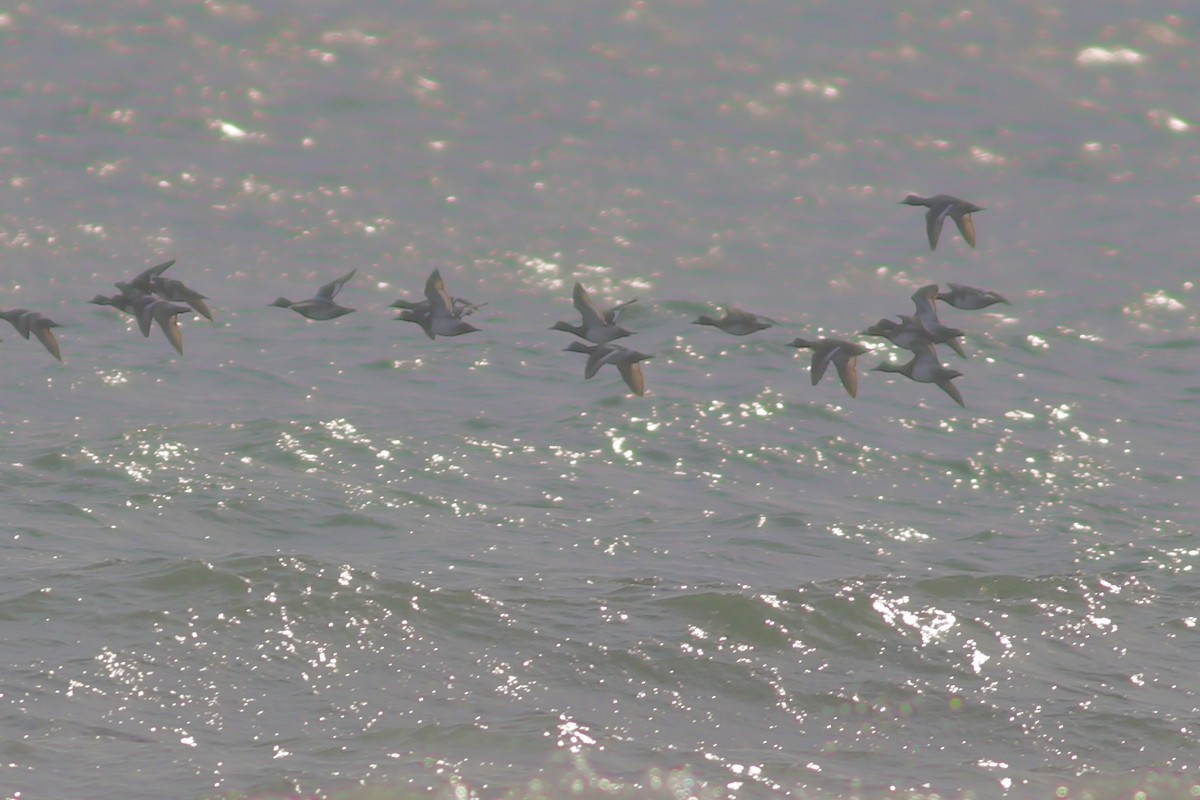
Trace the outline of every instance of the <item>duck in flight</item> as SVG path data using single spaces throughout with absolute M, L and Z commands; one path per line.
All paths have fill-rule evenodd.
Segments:
M 951 381 L 963 374 L 956 370 L 946 368 L 941 364 L 931 343 L 918 343 L 913 349 L 914 355 L 910 361 L 903 364 L 884 362 L 875 367 L 876 371 L 890 372 L 904 375 L 914 381 L 935 384 L 945 392 L 961 406 L 966 407 L 961 394 Z
M 573 291 L 573 305 L 581 316 L 581 324 L 577 326 L 564 321 L 556 322 L 550 329 L 572 333 L 593 343 L 602 344 L 628 336 L 633 333 L 616 324 L 622 311 L 630 305 L 637 302 L 636 298 L 619 304 L 602 313 L 591 299 L 590 295 L 580 282 L 576 282 Z
M 727 307 L 725 315 L 717 319 L 708 315 L 701 315 L 692 323 L 715 327 L 731 335 L 742 336 L 754 333 L 771 327 L 773 322 L 764 317 L 732 307 Z
M 276 307 L 288 308 L 312 320 L 324 321 L 331 320 L 355 311 L 355 309 L 342 306 L 336 303 L 334 299 L 347 281 L 355 275 L 356 269 L 346 275 L 321 287 L 313 298 L 301 301 L 293 301 L 281 296 L 269 305 Z
M 944 343 L 951 347 L 959 356 L 965 358 L 965 352 L 957 339 L 964 335 L 961 330 L 943 325 L 940 321 L 936 308 L 936 301 L 938 293 L 938 288 L 936 284 L 931 284 L 918 289 L 911 297 L 915 307 L 915 318 L 932 343 Z
M 927 198 L 910 193 L 900 204 L 925 207 L 929 209 L 926 214 L 927 234 L 931 249 L 935 251 L 946 217 L 954 220 L 963 238 L 973 249 L 976 245 L 976 237 L 972 214 L 985 209 L 971 203 L 949 195 L 937 195 Z
M 866 348 L 858 344 L 838 339 L 807 340 L 802 338 L 797 338 L 789 345 L 798 348 L 811 348 L 813 352 L 810 369 L 812 385 L 817 385 L 830 364 L 834 364 L 844 387 L 852 398 L 856 397 L 858 381 L 856 362 L 857 357 L 868 352 Z
M 62 363 L 59 344 L 52 329 L 61 325 L 51 320 L 39 312 L 35 312 L 24 309 L 13 309 L 6 311 L 0 311 L 0 318 L 7 319 L 26 340 L 30 339 L 31 334 L 37 338 L 52 356 Z
M 960 310 L 976 310 L 985 308 L 998 303 L 1011 305 L 1010 301 L 995 291 L 979 289 L 948 281 L 949 292 L 937 292 L 936 299 L 946 303 Z
M 395 319 L 405 321 L 413 322 L 421 326 L 428 338 L 432 340 L 439 336 L 451 337 L 477 331 L 478 328 L 465 321 L 461 318 L 482 306 L 461 299 L 452 297 L 447 291 L 439 270 L 435 269 L 427 279 L 425 289 L 425 300 L 418 302 L 397 299 L 391 306 L 403 309 Z
M 616 366 L 629 389 L 639 396 L 643 396 L 645 391 L 644 376 L 639 362 L 653 358 L 653 357 L 613 343 L 589 344 L 572 341 L 564 351 L 588 354 L 588 359 L 585 368 L 585 380 L 594 377 L 600 368 L 607 364 Z

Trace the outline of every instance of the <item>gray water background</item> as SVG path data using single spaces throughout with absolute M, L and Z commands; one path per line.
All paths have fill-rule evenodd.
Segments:
M 0 783 L 5 797 L 455 796 L 880 797 L 896 792 L 978 797 L 1113 796 L 1132 787 L 1190 793 L 1198 752 L 1196 525 L 1198 97 L 1195 8 L 1185 3 L 460 2 L 30 3 L 0 13 L 1 306 L 38 309 L 57 321 L 65 365 L 5 326 L 0 426 L 3 553 Z M 1014 301 L 979 313 L 943 309 L 943 320 L 967 330 L 961 409 L 936 388 L 868 370 L 891 349 L 862 357 L 857 400 L 829 376 L 814 388 L 795 335 L 854 335 L 882 316 L 908 313 L 916 286 L 949 280 L 997 290 Z M 575 279 L 606 303 L 639 297 L 624 319 L 646 361 L 647 396 L 629 395 L 615 372 L 587 380 L 552 322 L 569 318 Z M 174 275 L 208 295 L 217 319 L 184 318 L 185 355 L 89 297 L 168 257 Z M 472 317 L 480 333 L 431 342 L 387 305 L 417 295 L 435 267 L 454 293 L 488 304 Z M 936 253 L 926 246 L 922 211 L 896 204 L 906 193 L 952 193 L 977 202 L 978 250 L 947 229 Z M 300 298 L 356 268 L 340 299 L 357 313 L 317 324 L 267 304 L 280 294 Z M 729 303 L 775 318 L 777 326 L 742 340 L 688 323 Z

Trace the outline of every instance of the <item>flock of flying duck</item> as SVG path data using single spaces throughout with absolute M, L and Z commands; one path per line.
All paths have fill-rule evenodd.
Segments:
M 911 296 L 915 307 L 913 315 L 899 315 L 899 322 L 885 318 L 863 331 L 863 335 L 882 337 L 914 355 L 906 364 L 880 363 L 875 370 L 901 374 L 915 381 L 936 384 L 962 407 L 964 400 L 952 381 L 963 373 L 943 366 L 934 345 L 945 344 L 965 359 L 959 340 L 964 331 L 941 324 L 936 305 L 939 301 L 958 309 L 974 310 L 1009 301 L 995 292 L 948 282 L 949 291 L 940 291 L 936 284 L 920 288 Z M 95 296 L 90 303 L 109 306 L 133 316 L 146 338 L 156 323 L 174 348 L 183 355 L 183 339 L 177 316 L 194 311 L 211 321 L 213 316 L 202 294 L 162 274 L 176 262 L 172 260 L 149 268 L 128 282 L 116 282 L 117 294 Z M 576 282 L 572 301 L 581 318 L 579 325 L 558 321 L 551 329 L 570 333 L 587 342 L 574 341 L 564 350 L 588 355 L 583 376 L 589 380 L 605 365 L 615 366 L 631 391 L 640 396 L 646 391 L 640 363 L 653 357 L 614 342 L 633 333 L 617 324 L 622 311 L 637 300 L 629 300 L 603 312 L 595 305 L 586 289 Z M 401 310 L 395 319 L 418 324 L 429 338 L 457 336 L 480 330 L 463 319 L 485 305 L 450 296 L 436 268 L 426 281 L 423 300 L 397 299 L 390 307 Z M 810 372 L 813 386 L 818 383 L 832 363 L 850 397 L 857 396 L 857 357 L 868 352 L 861 344 L 833 338 L 811 340 L 797 338 L 789 345 L 813 350 Z M 964 240 L 974 248 L 976 235 L 971 214 L 984 209 L 952 196 L 941 195 L 925 198 L 910 194 L 900 203 L 926 207 L 927 234 L 931 250 L 936 248 L 945 219 L 953 219 Z M 336 296 L 357 271 L 322 286 L 314 297 L 296 302 L 282 296 L 269 305 L 289 309 L 311 320 L 332 320 L 355 311 L 336 302 Z M 26 340 L 34 335 L 57 360 L 63 360 L 53 328 L 62 326 L 38 312 L 20 308 L 0 312 Z M 745 336 L 771 327 L 773 321 L 729 306 L 721 318 L 702 315 L 693 323 L 717 328 L 731 335 Z

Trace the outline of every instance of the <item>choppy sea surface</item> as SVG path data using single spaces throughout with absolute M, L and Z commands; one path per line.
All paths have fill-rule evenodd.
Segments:
M 129 2 L 16 4 L 0 14 L 1 307 L 35 309 L 56 320 L 64 364 L 2 322 L 0 794 L 6 798 L 777 798 L 1193 796 L 1200 742 L 1199 634 L 1197 222 L 1200 218 L 1197 10 L 1187 2 L 531 2 Z M 965 332 L 966 359 L 944 352 L 966 402 L 871 366 L 905 355 L 858 333 L 881 317 L 911 312 L 916 287 L 952 281 L 999 291 L 1013 304 L 941 315 Z M 643 398 L 606 369 L 590 380 L 553 322 L 572 319 L 571 288 L 580 280 L 603 306 L 638 297 L 621 319 L 647 360 Z M 216 321 L 183 316 L 184 354 L 91 297 L 168 258 L 171 275 L 206 294 Z M 470 317 L 480 332 L 430 341 L 388 304 L 417 297 L 435 267 L 452 293 L 486 304 Z M 829 375 L 815 387 L 794 336 L 837 335 L 868 344 L 855 400 Z M 948 224 L 936 252 L 927 246 L 922 210 L 896 204 L 906 193 L 959 195 L 978 204 L 976 250 Z M 299 299 L 354 269 L 338 300 L 356 313 L 320 323 L 268 304 L 280 294 Z M 773 318 L 775 327 L 743 338 L 689 323 L 730 304 Z

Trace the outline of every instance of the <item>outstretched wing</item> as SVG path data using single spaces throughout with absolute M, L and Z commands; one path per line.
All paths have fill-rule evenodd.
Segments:
M 332 301 L 347 281 L 355 275 L 357 270 L 355 269 L 346 275 L 340 278 L 322 286 L 317 293 L 317 297 Z

